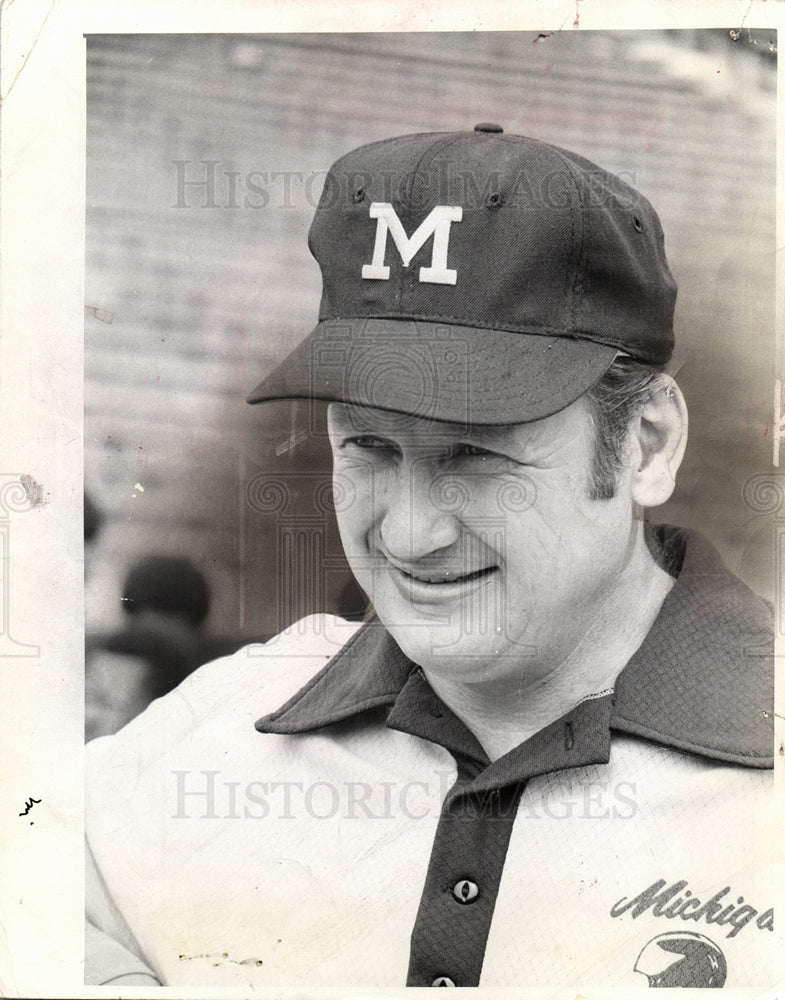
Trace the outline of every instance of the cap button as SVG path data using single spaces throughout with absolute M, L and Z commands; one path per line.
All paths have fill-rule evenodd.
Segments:
M 499 124 L 488 122 L 483 122 L 475 125 L 474 127 L 474 131 L 488 133 L 503 133 L 503 127 Z

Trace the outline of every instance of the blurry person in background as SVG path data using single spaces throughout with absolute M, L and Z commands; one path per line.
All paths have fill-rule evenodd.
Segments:
M 91 494 L 85 489 L 83 499 L 83 519 L 84 531 L 85 565 L 84 570 L 86 578 L 89 572 L 89 557 L 96 543 L 102 527 L 104 516 L 102 511 L 93 499 Z
M 155 699 L 175 688 L 195 667 L 180 644 L 173 638 L 142 628 L 131 628 L 108 635 L 88 637 L 86 645 L 85 703 L 85 741 L 116 732 L 142 711 Z
M 84 527 L 84 542 L 93 542 L 97 539 L 103 520 L 103 515 L 100 509 L 92 498 L 91 494 L 85 491 L 83 505 Z
M 186 557 L 147 555 L 136 563 L 127 574 L 122 591 L 122 607 L 127 617 L 129 629 L 146 631 L 166 638 L 181 645 L 185 658 L 194 661 L 194 667 L 205 661 L 201 651 L 206 638 L 203 627 L 210 610 L 210 589 L 202 572 Z
M 204 575 L 187 557 L 148 555 L 137 562 L 127 574 L 122 590 L 122 606 L 126 620 L 124 627 L 114 633 L 89 637 L 86 646 L 86 699 L 85 740 L 114 733 L 147 707 L 151 701 L 168 693 L 201 664 L 234 651 L 240 641 L 211 634 L 206 627 L 210 606 L 210 588 Z

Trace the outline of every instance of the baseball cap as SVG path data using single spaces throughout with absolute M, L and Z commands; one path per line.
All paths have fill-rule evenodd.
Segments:
M 431 419 L 478 424 L 514 423 L 540 419 L 571 404 L 602 376 L 619 352 L 661 368 L 671 357 L 676 286 L 666 261 L 662 228 L 651 203 L 626 182 L 575 153 L 532 138 L 504 133 L 500 125 L 481 123 L 473 131 L 406 135 L 365 145 L 340 158 L 329 171 L 309 234 L 309 246 L 322 271 L 323 289 L 318 323 L 312 332 L 247 398 L 252 403 L 288 398 L 334 400 L 404 412 Z

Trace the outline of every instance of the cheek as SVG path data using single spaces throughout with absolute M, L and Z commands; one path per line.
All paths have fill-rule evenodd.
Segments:
M 535 475 L 521 472 L 473 483 L 469 500 L 461 509 L 461 519 L 468 534 L 481 541 L 498 555 L 507 572 L 516 575 L 520 570 L 530 577 L 532 569 L 551 560 L 560 547 L 559 537 L 561 533 L 558 522 L 564 519 L 558 505 L 571 506 L 542 476 L 539 481 Z
M 511 586 L 533 590 L 542 587 L 569 589 L 575 583 L 623 563 L 631 527 L 631 507 L 621 496 L 609 501 L 591 501 L 582 482 L 552 483 L 542 480 L 532 494 L 534 501 L 529 508 L 513 515 L 508 512 L 500 532 L 504 559 Z
M 483 475 L 455 477 L 446 477 L 438 483 L 434 490 L 434 497 L 445 516 L 454 516 L 461 522 L 466 532 L 487 541 L 496 547 L 506 538 L 514 539 L 518 544 L 518 536 L 525 533 L 530 519 L 537 519 L 538 489 L 534 479 L 528 474 L 517 473 L 492 476 Z
M 364 539 L 373 522 L 374 516 L 374 478 L 373 471 L 368 464 L 340 462 L 336 461 L 333 474 L 333 502 L 340 535 L 345 548 L 357 549 L 358 540 Z

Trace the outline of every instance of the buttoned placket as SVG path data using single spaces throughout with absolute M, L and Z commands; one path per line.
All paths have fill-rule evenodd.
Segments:
M 519 803 L 529 777 L 566 767 L 609 760 L 611 698 L 609 693 L 589 699 L 493 764 L 472 733 L 436 696 L 419 667 L 410 675 L 387 718 L 387 725 L 443 746 L 451 752 L 457 765 L 457 778 L 444 799 L 411 939 L 407 986 L 478 986 L 486 947 Z

